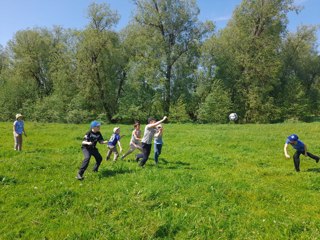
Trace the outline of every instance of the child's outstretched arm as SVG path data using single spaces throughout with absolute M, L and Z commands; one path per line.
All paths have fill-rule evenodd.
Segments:
M 158 125 L 165 121 L 167 118 L 167 116 L 164 116 L 163 119 L 157 122 L 152 124 L 148 124 L 148 126 L 147 124 L 148 128 L 157 126 Z
M 90 142 L 85 140 L 81 142 L 83 143 L 81 144 L 86 145 L 92 145 L 92 142 Z
M 118 141 L 119 149 L 121 153 L 122 151 L 122 147 L 120 141 Z
M 288 145 L 289 144 L 285 143 L 284 148 L 284 153 L 286 158 L 290 158 L 290 156 L 287 151 Z

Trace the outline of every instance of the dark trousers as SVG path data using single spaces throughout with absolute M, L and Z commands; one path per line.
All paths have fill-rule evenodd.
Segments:
M 142 153 L 137 155 L 137 159 L 142 158 L 142 159 L 139 165 L 142 166 L 144 166 L 148 159 L 151 151 L 151 147 L 152 145 L 150 144 L 142 143 Z
M 154 157 L 155 163 L 158 163 L 158 159 L 161 153 L 162 148 L 162 144 L 154 144 Z
M 94 156 L 96 163 L 93 169 L 93 171 L 98 171 L 98 169 L 102 161 L 102 157 L 99 152 L 97 148 L 82 148 L 82 151 L 84 155 L 84 159 L 81 166 L 79 170 L 79 174 L 82 176 L 87 168 L 89 164 L 91 156 Z
M 295 169 L 298 173 L 300 170 L 300 155 L 303 154 L 304 156 L 305 152 L 297 151 L 296 151 L 293 157 L 293 158 Z M 320 158 L 318 156 L 311 154 L 313 153 L 307 152 L 307 156 L 317 161 L 318 162 Z

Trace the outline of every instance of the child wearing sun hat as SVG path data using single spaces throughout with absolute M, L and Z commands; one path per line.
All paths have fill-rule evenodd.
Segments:
M 13 124 L 13 128 L 14 142 L 14 150 L 21 151 L 22 149 L 22 135 L 23 133 L 26 137 L 27 136 L 25 131 L 24 126 L 23 115 L 19 113 L 20 114 L 16 114 L 16 119 Z

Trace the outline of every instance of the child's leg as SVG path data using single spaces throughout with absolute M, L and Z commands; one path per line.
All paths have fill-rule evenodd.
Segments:
M 119 154 L 117 150 L 117 149 L 116 145 L 112 150 L 114 154 L 114 158 L 113 161 L 117 161 Z
M 319 160 L 320 158 L 317 156 L 309 152 L 307 152 L 307 155 L 311 158 L 315 160 L 317 161 L 315 162 L 319 162 Z
M 161 154 L 162 148 L 162 144 L 158 144 L 158 148 L 159 156 Z
M 109 149 L 107 153 L 106 160 L 109 160 L 110 158 L 111 152 L 112 154 L 112 148 L 114 147 L 108 146 L 108 150 Z
M 102 157 L 98 150 L 99 149 L 94 148 L 91 153 L 93 153 L 91 154 L 95 157 L 96 163 L 93 169 L 93 171 L 97 172 L 100 165 L 102 161 Z
M 17 135 L 14 131 L 13 133 L 14 137 L 14 150 L 17 150 L 18 142 Z
M 143 158 L 143 153 L 139 153 L 141 154 L 137 154 L 136 157 L 136 161 L 139 161 L 140 158 Z
M 140 163 L 140 166 L 144 166 L 148 159 L 151 151 L 151 146 L 153 145 L 149 144 L 143 144 L 142 149 L 143 147 L 143 158 Z
M 23 138 L 21 133 L 20 138 L 20 151 L 22 151 L 22 148 Z
M 86 148 L 82 148 L 83 156 L 84 154 L 84 159 L 78 173 L 80 173 L 78 174 L 82 177 L 89 164 L 91 156 L 91 154 Z
M 142 146 L 140 145 L 139 144 L 136 148 L 140 150 L 142 153 L 143 151 Z
M 20 151 L 22 150 L 22 134 L 18 134 L 17 139 L 17 150 Z
M 120 158 L 123 159 L 130 154 L 135 150 L 135 146 L 131 145 L 130 144 L 130 149 Z
M 295 169 L 298 173 L 300 170 L 300 156 L 301 152 L 296 151 L 296 152 L 293 157 Z
M 158 148 L 159 144 L 154 144 L 154 158 L 156 165 L 158 163 L 158 159 L 159 155 L 160 155 L 159 150 Z

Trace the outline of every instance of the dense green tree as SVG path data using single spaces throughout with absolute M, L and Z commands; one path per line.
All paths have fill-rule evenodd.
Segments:
M 198 20 L 199 10 L 194 0 L 133 0 L 137 7 L 134 19 L 124 30 L 118 33 L 112 30 L 119 19 L 118 14 L 110 9 L 109 5 L 92 3 L 88 9 L 88 25 L 82 30 L 67 30 L 55 25 L 52 29 L 37 28 L 18 31 L 5 48 L 0 45 L 0 120 L 12 120 L 17 112 L 21 112 L 30 120 L 53 122 L 69 122 L 80 123 L 92 120 L 132 122 L 137 119 L 143 122 L 150 116 L 159 118 L 168 113 L 172 122 L 184 122 L 191 121 L 225 123 L 229 111 L 236 111 L 240 116 L 241 122 L 274 122 L 289 119 L 308 120 L 308 117 L 318 116 L 320 112 L 320 59 L 317 47 L 316 27 L 301 26 L 296 33 L 287 33 L 287 12 L 299 9 L 293 5 L 294 0 L 243 0 L 236 9 L 226 28 L 213 35 L 213 26 L 211 22 L 203 23 Z
M 280 75 L 280 83 L 275 94 L 277 97 L 277 104 L 283 109 L 282 114 L 282 119 L 295 118 L 302 120 L 307 116 L 319 114 L 320 106 L 320 102 L 319 98 L 320 94 L 320 58 L 316 48 L 316 27 L 311 27 L 301 26 L 296 33 L 289 33 L 281 47 L 281 57 L 282 67 Z
M 188 122 L 190 121 L 190 117 L 187 111 L 187 107 L 184 99 L 182 95 L 176 102 L 176 103 L 171 105 L 170 110 L 170 121 L 176 123 L 183 123 Z
M 188 52 L 197 48 L 199 43 L 206 36 L 204 35 L 212 30 L 213 25 L 209 23 L 205 24 L 199 22 L 198 18 L 199 10 L 195 1 L 191 0 L 181 1 L 183 0 L 168 0 L 164 1 L 156 0 L 136 0 L 137 11 L 135 17 L 138 24 L 146 30 L 141 32 L 139 38 L 143 43 L 147 43 L 140 55 L 150 67 L 146 67 L 152 69 L 157 80 L 159 89 L 162 93 L 164 114 L 168 114 L 172 97 L 179 98 L 180 92 L 173 92 L 176 84 L 178 80 L 182 80 L 181 76 L 177 75 L 180 72 L 175 69 L 178 64 Z M 179 83 L 180 86 L 184 86 L 184 84 Z
M 28 103 L 30 110 L 37 99 L 45 97 L 52 93 L 52 80 L 50 76 L 50 68 L 52 43 L 50 34 L 47 29 L 29 29 L 31 30 L 20 31 L 15 34 L 13 40 L 9 41 L 8 45 L 5 51 L 5 64 L 1 74 L 2 82 L 3 85 L 1 89 L 2 90 L 0 108 L 4 109 L 2 118 L 7 119 L 12 118 L 16 112 L 20 112 L 24 110 Z
M 218 80 L 213 80 L 211 86 L 211 91 L 209 88 L 209 93 L 201 104 L 198 110 L 198 119 L 200 122 L 221 123 L 225 123 L 227 120 L 228 115 L 231 111 L 232 107 L 231 99 L 228 92 L 224 87 L 222 82 Z
M 94 3 L 89 6 L 88 17 L 90 21 L 88 26 L 84 31 L 79 34 L 80 39 L 77 48 L 77 68 L 79 80 L 79 84 L 81 85 L 82 93 L 88 101 L 89 109 L 97 113 L 105 113 L 107 120 L 111 121 L 117 110 L 123 86 L 126 76 L 125 70 L 126 60 L 125 53 L 122 51 L 121 44 L 118 34 L 110 30 L 118 21 L 119 17 L 115 12 L 111 11 L 109 5 L 105 4 L 96 4 Z
M 4 67 L 4 58 L 5 60 L 4 51 L 2 46 L 0 43 L 0 75 L 1 77 L 1 73 Z
M 286 31 L 287 17 L 288 11 L 295 10 L 292 0 L 279 0 L 275 1 L 259 0 L 244 0 L 234 12 L 233 16 L 226 28 L 222 30 L 217 38 L 213 42 L 213 50 L 215 54 L 215 60 L 218 67 L 217 73 L 217 77 L 225 82 L 225 84 L 231 91 L 233 103 L 245 122 L 268 122 L 278 118 L 276 106 L 272 94 L 274 89 L 278 83 L 278 76 L 281 66 L 279 51 L 282 39 Z
M 28 84 L 27 81 L 31 81 L 35 82 L 38 88 L 38 94 L 41 96 L 45 96 L 50 94 L 52 90 L 52 79 L 50 79 L 49 73 L 51 54 L 52 49 L 53 45 L 52 39 L 48 30 L 44 29 L 35 29 L 31 30 L 17 31 L 13 40 L 9 41 L 8 45 L 9 51 L 13 61 L 11 63 L 15 73 Z

